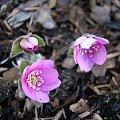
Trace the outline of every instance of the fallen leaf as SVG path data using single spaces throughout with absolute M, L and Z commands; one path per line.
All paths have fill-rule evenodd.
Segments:
M 64 68 L 71 69 L 76 65 L 74 61 L 73 57 L 68 57 L 63 61 L 62 66 Z
M 56 0 L 50 0 L 49 3 L 49 8 L 51 9 L 55 7 L 56 5 Z
M 51 15 L 51 12 L 47 4 L 44 5 L 38 9 L 36 13 L 33 18 L 33 24 L 37 24 L 38 23 L 42 25 L 44 27 L 42 28 L 48 29 L 52 29 L 56 27 L 56 24 Z
M 119 87 L 120 85 L 120 74 L 117 76 L 115 76 L 116 83 L 117 83 Z
M 118 0 L 112 0 L 111 2 L 115 4 L 113 5 L 116 5 L 119 9 L 120 7 L 120 1 Z
M 13 28 L 17 28 L 21 26 L 23 24 L 24 24 L 25 21 L 31 18 L 37 9 L 37 8 L 34 7 L 40 6 L 43 2 L 47 1 L 45 0 L 33 0 L 31 1 L 27 1 L 26 3 L 22 4 L 20 4 L 17 8 L 13 9 L 12 13 L 6 18 L 7 21 L 9 25 L 13 27 Z
M 100 117 L 101 116 L 96 113 L 94 113 L 93 118 L 93 120 L 104 120 Z
M 79 115 L 80 118 L 83 118 L 91 114 L 92 113 L 87 111 Z
M 52 107 L 56 107 L 60 105 L 59 100 L 56 96 L 53 102 L 51 102 Z
M 110 7 L 106 5 L 103 6 L 103 7 L 95 5 L 93 5 L 91 9 L 92 11 L 91 16 L 93 19 L 95 21 L 100 24 L 104 24 L 106 22 L 110 22 Z
M 70 108 L 71 111 L 74 112 L 82 113 L 83 112 L 91 110 L 90 109 L 90 108 L 87 104 L 87 103 L 84 99 L 80 99 L 77 103 L 71 105 Z
M 87 24 L 85 20 L 85 16 L 86 17 L 84 12 L 82 8 L 79 6 L 76 5 L 72 7 L 71 6 L 68 16 L 69 21 L 75 25 L 78 30 L 81 34 L 84 34 L 88 32 L 88 28 Z
M 3 73 L 3 79 L 5 79 L 5 80 L 10 82 L 14 82 L 15 79 L 18 79 L 18 73 L 17 69 L 15 69 L 14 67 L 12 68 L 7 71 Z
M 101 76 L 105 76 L 107 69 L 110 69 L 115 68 L 115 63 L 116 63 L 114 58 L 107 60 L 105 64 L 101 65 L 97 65 L 95 64 L 92 69 L 92 73 L 97 77 Z
M 7 20 L 8 24 L 14 28 L 18 28 L 19 27 L 27 20 L 35 13 L 33 12 L 27 12 L 23 11 L 25 12 L 21 11 L 19 12 L 11 17 L 11 16 L 7 18 Z
M 100 66 L 98 65 L 94 65 L 92 69 L 92 73 L 96 76 L 94 77 L 104 76 L 106 72 L 107 69 L 105 64 Z

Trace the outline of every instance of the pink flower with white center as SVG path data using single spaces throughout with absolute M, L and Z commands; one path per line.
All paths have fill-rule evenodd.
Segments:
M 20 45 L 25 51 L 32 52 L 36 51 L 38 48 L 38 40 L 34 37 L 29 37 L 22 39 L 20 43 Z
M 54 62 L 51 60 L 43 60 L 39 61 L 31 65 L 32 66 L 27 66 L 23 72 L 22 77 L 22 88 L 26 96 L 27 96 L 33 100 L 33 101 L 42 102 L 40 103 L 45 103 L 49 102 L 49 95 L 48 97 L 49 91 L 50 91 L 60 86 L 61 82 L 58 78 L 58 73 L 56 69 L 54 67 Z
M 83 71 L 87 72 L 91 70 L 94 64 L 94 63 L 100 65 L 102 65 L 106 60 L 106 53 L 107 55 L 106 48 L 105 49 L 104 45 L 109 43 L 109 41 L 107 39 L 95 36 L 95 35 L 86 34 L 82 36 L 77 39 L 74 44 L 74 60 L 76 64 L 79 64 L 81 71 Z

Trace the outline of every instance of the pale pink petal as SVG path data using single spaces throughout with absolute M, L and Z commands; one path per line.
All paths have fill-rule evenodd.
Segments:
M 103 45 L 99 44 L 99 48 L 98 51 L 94 50 L 93 57 L 90 58 L 93 62 L 99 65 L 103 65 L 101 64 L 105 63 L 106 59 L 106 53 L 107 55 L 106 49 Z
M 38 44 L 38 40 L 34 37 L 28 37 L 27 39 L 32 45 L 37 46 Z
M 54 66 L 54 61 L 52 60 L 42 60 L 38 61 L 31 65 L 28 70 L 29 74 L 31 71 L 37 70 L 41 70 L 42 68 L 51 67 L 53 68 Z
M 86 36 L 82 36 L 80 37 L 75 41 L 74 46 L 76 46 L 80 44 L 88 38 Z
M 36 91 L 35 94 L 35 101 L 42 103 L 46 103 L 50 101 L 49 100 L 48 92 Z
M 92 37 L 98 41 L 96 42 L 103 44 L 103 45 L 108 44 L 109 44 L 109 41 L 107 39 L 95 36 L 96 37 Z
M 85 49 L 89 49 L 92 45 L 92 44 L 96 42 L 97 40 L 92 38 L 88 38 L 83 42 L 81 43 L 81 47 Z
M 24 40 L 21 40 L 20 45 L 22 48 L 27 49 L 28 47 L 28 41 L 26 39 L 22 39 Z
M 60 86 L 61 85 L 61 81 L 59 79 L 57 80 L 53 83 L 49 85 L 42 84 L 40 87 L 41 91 L 50 91 Z
M 91 70 L 93 66 L 94 63 L 89 59 L 86 53 L 83 54 L 85 55 L 78 54 L 77 57 L 77 61 L 80 67 L 81 71 L 83 71 L 87 72 Z
M 21 83 L 22 81 L 22 88 L 26 96 L 30 97 L 31 99 L 35 100 L 34 91 L 33 89 L 28 86 L 26 81 L 27 79 L 27 74 L 29 73 L 26 72 L 29 67 L 30 66 L 26 67 L 24 71 L 23 70 L 22 78 Z
M 52 68 L 48 67 L 50 68 L 43 68 L 42 70 L 42 74 L 40 75 L 43 79 L 44 80 L 44 84 L 51 84 L 55 82 L 56 82 L 56 81 L 58 78 L 58 71 L 56 69 Z
M 78 52 L 76 46 L 74 48 L 74 60 L 77 65 L 77 56 Z
M 27 43 L 28 45 L 28 50 L 29 48 L 33 49 L 34 47 L 34 45 L 29 42 Z

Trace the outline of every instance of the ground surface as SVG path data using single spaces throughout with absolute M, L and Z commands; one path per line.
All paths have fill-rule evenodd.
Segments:
M 44 0 L 37 0 L 33 2 L 28 4 L 24 7 L 18 7 L 22 4 L 25 5 L 29 1 L 21 0 L 1 0 L 0 3 L 1 10 L 0 13 L 0 62 L 1 60 L 0 69 L 0 120 L 31 120 L 35 119 L 34 106 L 32 107 L 28 99 L 21 96 L 15 96 L 17 88 L 17 81 L 19 78 L 19 74 L 17 69 L 13 66 L 12 62 L 16 62 L 17 59 L 23 55 L 17 56 L 2 63 L 2 61 L 9 57 L 12 42 L 21 35 L 25 35 L 31 32 L 36 34 L 42 37 L 46 44 L 46 48 L 40 48 L 39 50 L 45 58 L 49 58 L 55 60 L 56 66 L 59 72 L 59 77 L 62 82 L 62 84 L 58 89 L 51 92 L 50 95 L 50 103 L 43 105 L 43 109 L 39 109 L 38 116 L 40 120 L 65 120 L 63 119 L 70 120 L 120 120 L 120 31 L 120 1 L 118 0 L 59 0 L 59 2 L 56 0 L 52 0 L 48 1 Z M 66 55 L 68 48 L 73 41 L 80 36 L 86 33 L 91 33 L 109 39 L 110 44 L 106 46 L 108 52 L 107 61 L 104 65 L 100 66 L 94 66 L 93 70 L 88 73 L 84 73 L 80 71 L 78 66 L 73 63 L 73 58 Z M 51 18 L 45 18 L 42 23 L 41 20 L 44 16 L 41 15 L 41 9 L 47 12 L 47 17 L 49 14 Z M 11 16 L 14 17 L 16 9 L 14 8 L 19 8 L 19 17 L 10 21 Z M 31 15 L 26 19 L 27 14 L 28 11 Z M 37 18 L 33 16 L 37 10 Z M 24 15 L 20 13 L 21 11 L 25 12 Z M 32 23 L 30 21 L 31 16 L 35 19 L 31 19 Z M 52 25 L 53 29 L 48 26 Z M 48 24 L 47 28 L 44 24 Z M 45 4 L 47 7 L 44 8 Z M 29 8 L 27 10 L 24 8 Z M 21 22 L 21 25 L 18 24 Z M 21 17 L 21 21 L 19 21 Z

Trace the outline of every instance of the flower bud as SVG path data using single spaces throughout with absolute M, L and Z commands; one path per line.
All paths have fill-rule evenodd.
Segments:
M 38 40 L 34 37 L 28 37 L 26 38 L 21 40 L 20 45 L 25 51 L 29 52 L 33 52 L 37 50 L 38 48 Z

